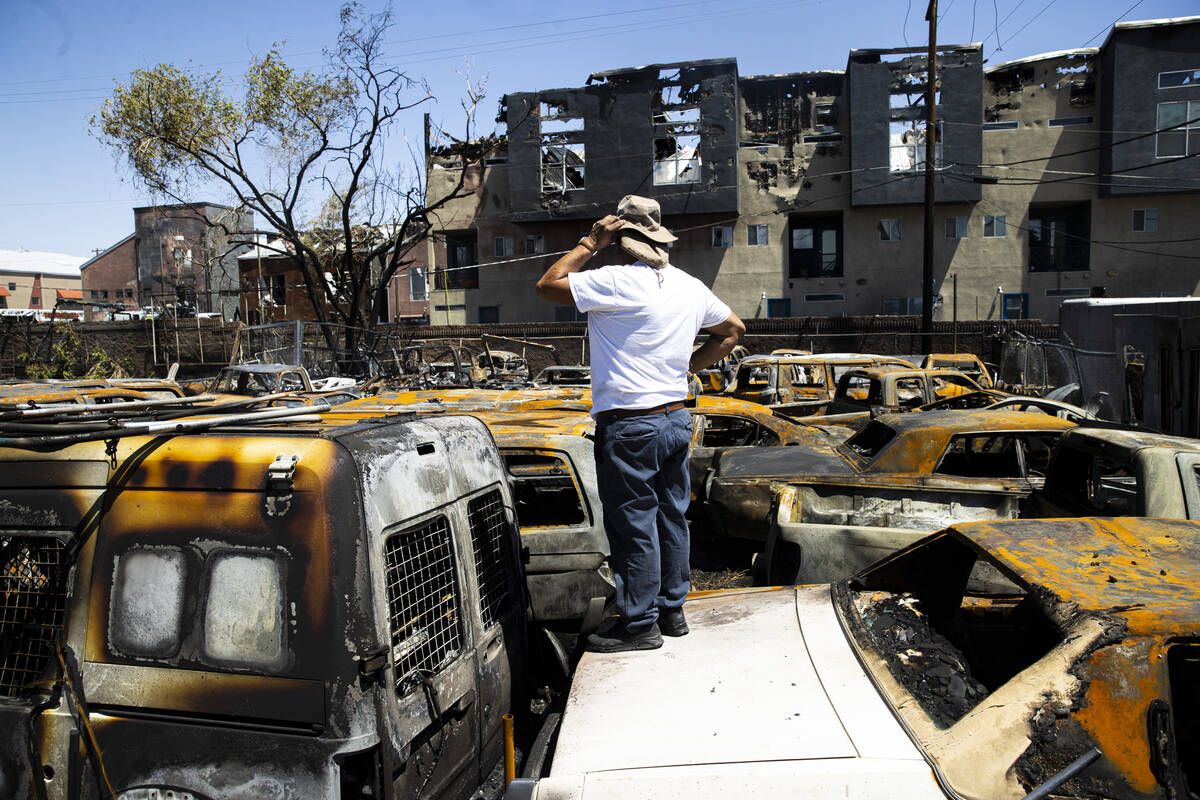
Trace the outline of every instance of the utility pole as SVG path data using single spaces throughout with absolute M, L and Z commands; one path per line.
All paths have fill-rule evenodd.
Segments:
M 923 344 L 927 353 L 932 351 L 933 309 L 934 298 L 933 285 L 933 274 L 935 163 L 937 133 L 936 122 L 936 96 L 937 74 L 936 44 L 937 0 L 929 0 L 926 16 L 929 25 L 927 67 L 925 148 L 924 177 L 924 225 L 922 291 L 922 324 Z

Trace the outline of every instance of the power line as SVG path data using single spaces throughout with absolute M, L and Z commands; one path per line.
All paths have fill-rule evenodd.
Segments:
M 1117 141 L 1098 145 L 1064 153 L 1055 153 L 1048 156 L 1005 162 L 975 165 L 957 165 L 961 166 L 998 167 L 1012 166 L 1040 161 L 1044 161 L 1093 152 L 1108 148 L 1114 148 L 1120 145 L 1154 136 L 1160 133 L 1195 125 L 1200 122 L 1200 116 L 1177 124 L 1158 129 Z M 1167 160 L 1161 163 L 1169 163 Z
M 535 22 L 488 28 L 488 32 L 540 27 L 599 18 L 611 18 L 614 12 L 609 11 L 602 14 L 544 20 Z M 121 75 L 105 74 L 96 75 L 19 81 L 0 81 L 0 86 L 55 83 L 79 80 L 116 79 Z M 692 8 L 698 5 L 712 5 L 719 0 L 698 0 L 698 2 L 678 3 L 627 10 L 619 13 L 626 14 L 643 14 L 679 8 Z M 449 33 L 395 40 L 386 44 L 401 44 L 455 37 L 460 38 L 465 34 L 461 28 Z M 197 69 L 250 63 L 248 58 L 235 60 L 196 65 Z M 300 51 L 289 53 L 289 57 L 312 55 L 322 51 Z
M 1049 0 L 1051 1 L 1036 14 L 1024 25 L 1011 35 L 1001 44 L 997 44 L 997 50 L 1002 50 L 1004 44 L 1007 44 L 1041 16 L 1046 11 L 1058 1 L 1056 0 Z
M 1063 235 L 1067 238 L 1096 245 L 1138 254 L 1167 258 L 1175 258 L 1189 260 L 1200 260 L 1200 256 L 1166 253 L 1145 250 L 1125 246 L 1102 240 L 1097 240 L 1063 231 Z M 1013 214 L 1010 210 L 985 197 L 980 203 L 986 203 L 996 209 L 1005 213 L 1006 217 L 1005 224 L 1008 225 L 1007 216 Z M 1018 224 L 1012 224 L 1013 227 L 1028 233 L 1031 228 Z
M 1122 19 L 1144 2 L 1144 0 L 1138 0 L 1120 15 L 1109 25 L 1097 33 L 1083 44 L 1082 47 L 1086 47 L 1093 41 L 1110 30 Z

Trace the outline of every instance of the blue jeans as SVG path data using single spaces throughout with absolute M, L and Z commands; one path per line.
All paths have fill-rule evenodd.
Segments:
M 685 515 L 690 499 L 690 484 L 687 460 L 692 428 L 691 415 L 685 408 L 665 414 L 652 414 L 597 421 L 595 447 L 598 487 L 610 549 L 610 564 L 615 575 L 617 609 L 622 623 L 636 633 L 656 623 L 660 610 L 680 608 L 690 587 L 689 536 Z

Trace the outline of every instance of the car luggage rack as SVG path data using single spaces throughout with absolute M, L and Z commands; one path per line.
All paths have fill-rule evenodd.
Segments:
M 196 405 L 197 398 L 187 398 L 193 402 L 155 401 L 132 401 L 140 406 L 129 410 L 123 403 L 94 407 L 77 405 L 39 408 L 52 409 L 53 413 L 27 421 L 2 414 L 31 409 L 8 409 L 0 414 L 0 448 L 23 448 L 42 451 L 51 451 L 87 441 L 109 441 L 131 436 L 157 436 L 201 432 L 215 428 L 282 420 L 293 422 L 318 422 L 321 413 L 332 410 L 327 402 L 311 406 L 276 408 L 259 411 L 237 411 L 246 404 L 263 401 L 263 397 L 212 405 Z

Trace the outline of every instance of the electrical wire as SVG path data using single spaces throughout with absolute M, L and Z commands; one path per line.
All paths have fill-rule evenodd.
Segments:
M 1127 252 L 1164 258 L 1171 258 L 1200 261 L 1200 255 L 1193 255 L 1166 253 L 1125 246 L 1105 240 L 1097 240 L 1063 231 L 1063 236 L 1069 239 Z M 1010 210 L 989 199 L 985 198 L 980 201 L 1006 214 L 1006 227 L 1011 225 L 1007 221 L 1007 216 L 1014 216 Z M 1030 232 L 1030 227 L 1014 223 L 1011 226 L 1026 232 Z
M 1006 162 L 988 163 L 973 165 L 980 167 L 1004 167 L 1049 160 L 1114 148 L 1120 145 L 1154 136 L 1160 133 L 1195 125 L 1200 124 L 1200 116 L 1177 124 L 1158 129 L 1121 140 L 1080 149 L 1063 153 L 1056 153 L 1046 156 Z
M 1004 45 L 1009 43 L 1018 35 L 1036 20 L 1059 0 L 1050 0 L 1045 7 L 1031 18 L 1028 22 L 1007 38 L 1004 42 L 997 45 L 997 50 L 1002 50 Z
M 1138 0 L 1120 15 L 1109 25 L 1094 35 L 1082 45 L 1084 48 L 1101 36 L 1113 29 L 1117 23 L 1144 2 L 1144 0 Z

